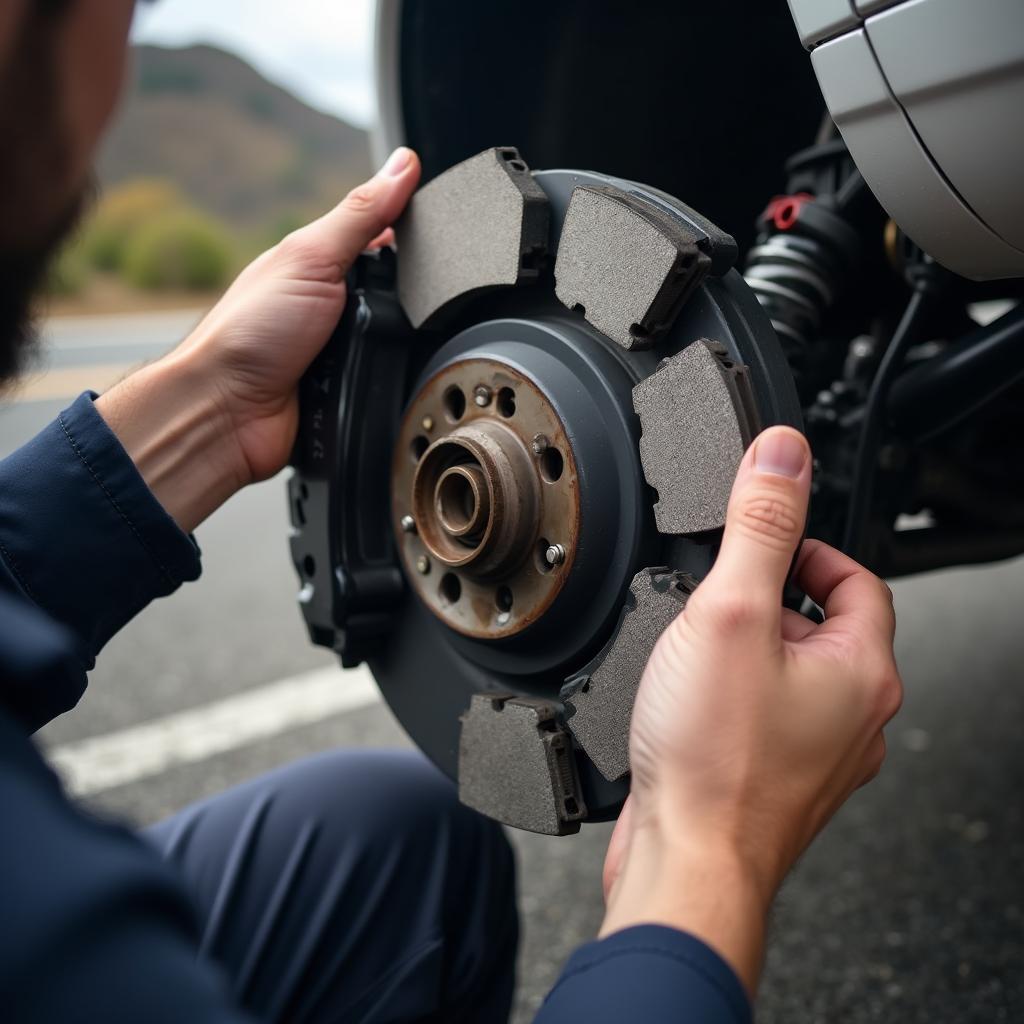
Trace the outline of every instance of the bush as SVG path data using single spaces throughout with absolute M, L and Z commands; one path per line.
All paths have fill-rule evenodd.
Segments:
M 80 243 L 76 239 L 62 249 L 49 269 L 45 289 L 49 296 L 63 298 L 75 297 L 82 292 L 90 278 L 90 266 Z
M 123 272 L 126 282 L 135 287 L 148 290 L 179 290 L 204 291 L 222 288 L 227 284 L 233 268 L 234 254 L 230 236 L 218 222 L 195 211 L 180 209 L 165 213 L 139 228 L 131 237 L 123 256 Z
M 115 272 L 122 269 L 128 249 L 136 233 L 152 221 L 186 205 L 181 192 L 171 183 L 156 179 L 139 179 L 111 189 L 101 201 L 83 233 L 82 245 L 88 262 L 97 270 Z

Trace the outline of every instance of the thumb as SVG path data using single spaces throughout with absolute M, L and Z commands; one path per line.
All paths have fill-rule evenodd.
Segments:
M 801 433 L 791 427 L 773 427 L 759 435 L 744 456 L 734 484 L 727 513 L 725 530 L 718 558 L 701 590 L 731 605 L 730 597 L 756 613 L 751 617 L 776 636 L 781 635 L 781 596 L 796 551 L 804 531 L 811 480 L 811 460 L 809 446 Z
M 416 153 L 405 147 L 398 147 L 374 177 L 353 189 L 337 207 L 304 229 L 305 241 L 317 250 L 328 254 L 339 265 L 342 275 L 346 273 L 358 255 L 400 216 L 419 182 L 421 167 Z

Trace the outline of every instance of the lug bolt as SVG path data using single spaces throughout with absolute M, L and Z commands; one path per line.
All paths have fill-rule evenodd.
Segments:
M 474 389 L 474 400 L 476 405 L 482 408 L 490 404 L 492 397 L 492 391 L 488 386 L 481 384 Z
M 536 434 L 532 440 L 532 450 L 535 456 L 540 456 L 547 450 L 550 444 L 548 437 L 543 434 Z
M 433 430 L 434 426 L 434 421 L 432 417 L 427 416 L 422 419 L 422 426 L 423 430 L 429 432 Z
M 559 544 L 552 544 L 547 549 L 545 553 L 545 558 L 548 564 L 553 567 L 561 565 L 565 562 L 566 556 L 566 551 L 563 545 Z
M 431 567 L 430 559 L 424 555 L 418 557 L 416 564 L 416 569 L 421 575 L 425 575 L 429 574 Z
M 417 532 L 417 526 L 414 518 L 410 515 L 404 515 L 400 521 L 400 525 L 403 532 L 409 534 L 413 534 Z

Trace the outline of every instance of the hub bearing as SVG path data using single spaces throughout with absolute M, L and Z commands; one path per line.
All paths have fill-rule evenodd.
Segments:
M 399 432 L 392 472 L 392 511 L 398 548 L 411 583 L 424 604 L 447 625 L 465 636 L 493 640 L 518 634 L 544 614 L 561 591 L 574 562 L 580 514 L 576 460 L 564 426 L 550 401 L 534 382 L 511 366 L 494 359 L 466 359 L 454 363 L 430 377 L 410 403 Z

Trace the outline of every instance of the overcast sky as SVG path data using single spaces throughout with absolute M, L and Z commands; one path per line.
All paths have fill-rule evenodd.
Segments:
M 208 42 L 240 55 L 270 79 L 285 86 L 311 104 L 364 126 L 371 122 L 375 112 L 372 75 L 372 47 L 374 0 L 163 0 L 152 6 L 140 4 L 133 33 L 136 41 L 176 46 Z

